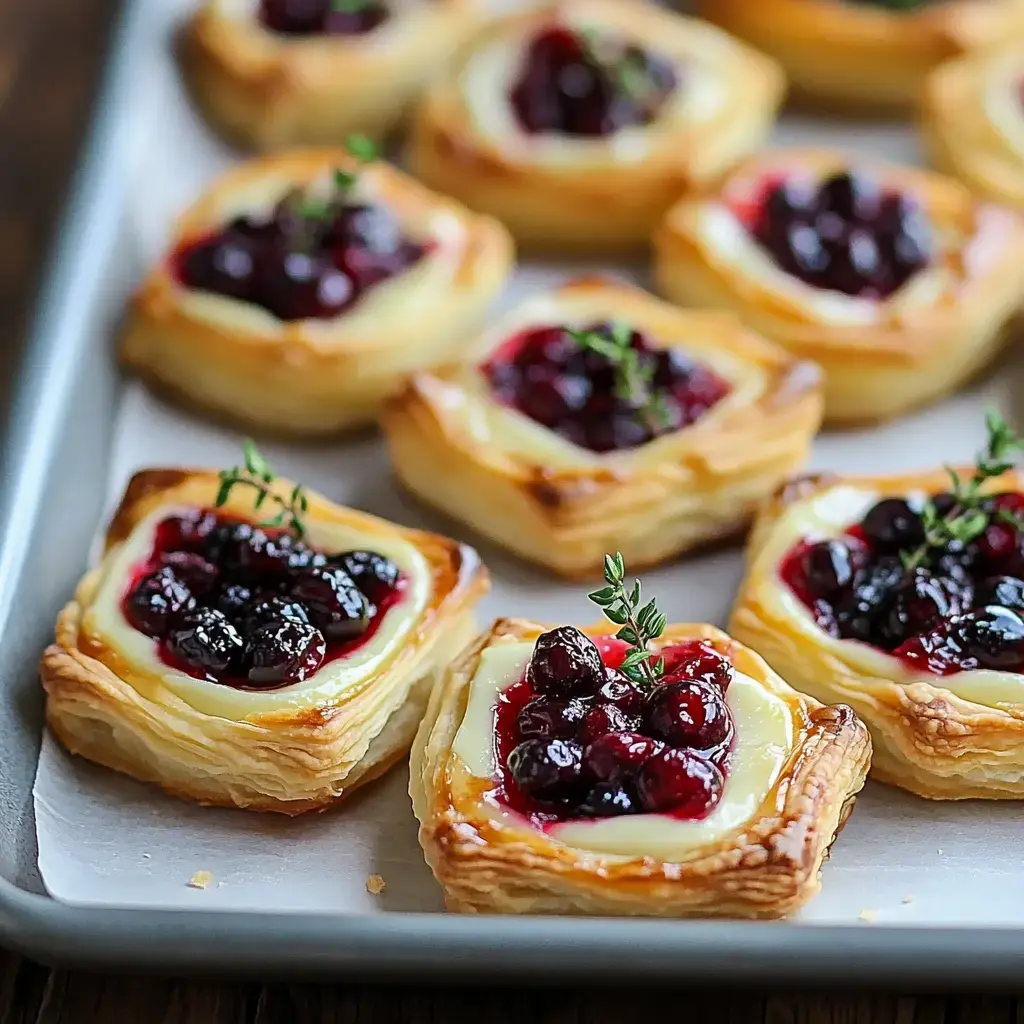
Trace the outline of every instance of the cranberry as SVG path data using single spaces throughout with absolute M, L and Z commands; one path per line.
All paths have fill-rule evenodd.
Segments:
M 394 562 L 376 553 L 367 551 L 353 551 L 333 556 L 331 562 L 343 568 L 359 589 L 373 602 L 380 603 L 398 584 L 400 577 L 400 570 Z
M 977 601 L 980 606 L 997 605 L 1013 610 L 1024 610 L 1024 580 L 1016 577 L 1004 576 L 998 576 L 987 579 L 977 590 Z
M 728 742 L 732 734 L 731 716 L 720 690 L 699 680 L 660 685 L 648 697 L 644 720 L 648 732 L 671 744 L 709 750 Z
M 698 680 L 717 687 L 724 692 L 732 681 L 733 667 L 728 658 L 713 647 L 707 640 L 692 640 L 673 645 L 662 652 L 666 682 L 675 682 L 687 680 Z
M 218 570 L 215 565 L 196 553 L 180 551 L 173 551 L 161 555 L 161 562 L 174 570 L 175 575 L 186 584 L 194 596 L 201 597 L 210 592 L 217 584 Z
M 545 697 L 536 697 L 521 709 L 517 718 L 518 735 L 523 738 L 570 738 L 574 736 L 579 725 L 587 712 L 587 705 L 577 699 L 557 700 Z
M 173 620 L 167 636 L 168 648 L 173 655 L 190 665 L 215 673 L 224 672 L 237 662 L 243 651 L 243 641 L 238 631 L 221 611 L 206 607 L 199 607 L 182 613 Z
M 637 733 L 620 732 L 606 734 L 593 741 L 586 749 L 583 756 L 583 770 L 588 777 L 597 781 L 612 782 L 634 775 L 651 757 L 665 749 L 660 741 Z
M 599 651 L 591 639 L 573 626 L 563 626 L 543 634 L 537 639 L 527 671 L 527 681 L 535 692 L 555 697 L 590 696 L 598 690 L 604 681 L 604 668 Z
M 291 596 L 306 607 L 311 622 L 331 641 L 346 641 L 351 640 L 363 633 L 375 611 L 344 570 L 328 567 L 307 569 L 295 575 L 291 588 Z
M 326 642 L 320 630 L 301 621 L 278 619 L 258 627 L 250 634 L 245 646 L 244 658 L 249 684 L 255 686 L 279 686 L 283 684 L 300 682 L 314 674 L 323 662 L 326 651 Z
M 595 707 L 588 711 L 582 721 L 577 733 L 577 737 L 584 745 L 592 743 L 603 735 L 611 733 L 615 734 L 634 729 L 639 723 L 638 719 L 628 715 L 613 704 L 603 704 Z
M 583 748 L 574 740 L 548 739 L 528 739 L 517 746 L 509 755 L 508 765 L 517 786 L 526 794 L 540 798 L 553 798 L 566 795 L 579 782 Z
M 161 637 L 166 634 L 170 620 L 179 613 L 195 607 L 195 600 L 188 587 L 177 575 L 172 567 L 165 567 L 143 577 L 135 586 L 125 603 L 125 615 L 132 626 L 150 637 Z
M 968 656 L 974 658 L 979 668 L 992 670 L 1021 671 L 1024 667 L 1024 622 L 1016 612 L 996 606 L 992 606 L 964 618 L 955 629 L 955 636 Z
M 638 715 L 643 707 L 644 695 L 631 681 L 616 670 L 607 669 L 605 681 L 598 691 L 596 697 L 603 703 L 615 705 L 628 716 Z
M 976 542 L 979 558 L 991 569 L 1015 569 L 1020 561 L 1020 536 L 1018 531 L 1012 524 L 996 520 L 990 522 Z
M 200 243 L 187 251 L 182 261 L 181 270 L 186 281 L 194 288 L 219 294 L 245 301 L 250 300 L 255 288 L 255 263 L 253 254 L 245 243 L 229 238 L 216 238 Z
M 588 792 L 578 806 L 578 813 L 585 817 L 603 818 L 639 812 L 639 807 L 636 795 L 624 786 L 613 783 L 599 783 Z
M 355 287 L 351 278 L 324 258 L 301 252 L 276 251 L 266 255 L 262 264 L 259 285 L 261 303 L 282 320 L 319 319 L 332 318 L 339 315 L 351 304 Z
M 639 799 L 644 810 L 651 812 L 673 812 L 681 817 L 698 818 L 709 812 L 720 800 L 724 785 L 723 774 L 713 763 L 690 750 L 669 749 L 650 758 L 639 771 L 636 782 Z
M 868 511 L 861 524 L 863 531 L 869 542 L 880 551 L 893 552 L 914 547 L 922 543 L 924 539 L 924 528 L 920 514 L 912 508 L 906 500 L 898 498 L 889 498 L 879 502 Z
M 244 613 L 244 629 L 246 634 L 250 634 L 267 624 L 286 622 L 292 622 L 305 625 L 309 623 L 309 616 L 304 606 L 299 603 L 278 595 L 270 595 L 261 599 L 252 601 Z
M 839 540 L 829 539 L 812 545 L 805 551 L 803 569 L 810 593 L 817 598 L 830 598 L 851 587 L 857 565 L 857 557 L 849 545 Z
M 171 516 L 163 520 L 156 529 L 155 547 L 161 551 L 203 551 L 208 537 L 218 529 L 218 519 L 213 513 L 197 510 L 182 514 Z

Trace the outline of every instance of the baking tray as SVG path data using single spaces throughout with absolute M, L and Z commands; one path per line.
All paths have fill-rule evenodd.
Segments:
M 390 913 L 373 916 L 95 909 L 70 906 L 47 897 L 37 871 L 31 791 L 43 724 L 36 661 L 50 635 L 55 615 L 84 569 L 95 526 L 106 502 L 107 463 L 121 386 L 110 355 L 110 341 L 129 284 L 140 272 L 128 227 L 127 209 L 134 142 L 127 98 L 145 73 L 144 58 L 161 0 L 127 2 L 112 39 L 110 63 L 100 93 L 95 119 L 20 366 L 13 407 L 0 440 L 0 776 L 0 944 L 47 961 L 175 972 L 224 971 L 281 975 L 380 976 L 471 982 L 502 975 L 546 982 L 579 980 L 606 983 L 642 978 L 692 983 L 857 984 L 971 988 L 1018 985 L 1024 958 L 1024 928 L 821 927 L 808 924 L 640 921 Z

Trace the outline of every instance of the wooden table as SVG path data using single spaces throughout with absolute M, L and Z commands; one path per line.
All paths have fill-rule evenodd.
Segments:
M 517 987 L 463 991 L 385 986 L 292 986 L 106 976 L 51 970 L 0 951 L 0 1024 L 314 1024 L 409 1022 L 454 1022 L 469 1011 L 477 1024 L 589 1024 L 672 1020 L 735 1022 L 824 1022 L 924 1024 L 983 1022 L 1024 1024 L 1024 1002 L 1008 998 L 877 997 L 873 996 L 652 993 L 629 991 L 608 995 L 599 991 L 533 992 Z M 116 0 L 0 0 L 0 337 L 10 340 L 24 330 L 47 247 L 81 139 Z M 0 397 L 10 375 L 2 374 Z

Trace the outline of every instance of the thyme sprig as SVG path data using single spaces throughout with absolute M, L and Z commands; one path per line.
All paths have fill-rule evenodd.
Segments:
M 600 31 L 593 27 L 588 26 L 578 29 L 577 35 L 582 45 L 585 58 L 594 66 L 607 72 L 614 81 L 621 93 L 639 104 L 647 103 L 657 91 L 642 57 L 625 49 L 618 48 L 614 49 L 605 42 Z
M 345 148 L 357 161 L 356 169 L 349 171 L 338 167 L 333 171 L 331 192 L 326 195 L 317 194 L 311 190 L 297 190 L 292 194 L 291 206 L 297 218 L 297 231 L 306 247 L 311 247 L 321 229 L 327 226 L 348 200 L 350 192 L 358 181 L 359 169 L 377 158 L 377 148 L 374 142 L 365 135 L 356 134 L 349 136 Z
M 222 470 L 219 475 L 220 485 L 215 502 L 216 508 L 225 505 L 235 487 L 252 488 L 256 491 L 253 506 L 258 511 L 268 500 L 279 509 L 274 515 L 260 522 L 259 526 L 272 527 L 286 526 L 300 541 L 306 535 L 306 528 L 301 518 L 308 511 L 308 501 L 301 484 L 295 484 L 287 500 L 271 488 L 275 475 L 253 441 L 247 439 L 243 444 L 243 466 Z
M 1002 475 L 1012 469 L 1020 452 L 1024 450 L 1024 441 L 996 411 L 990 409 L 986 414 L 987 441 L 985 449 L 979 454 L 972 472 L 966 479 L 953 467 L 945 466 L 951 480 L 954 505 L 944 514 L 940 514 L 933 500 L 929 498 L 923 505 L 921 515 L 925 535 L 922 543 L 912 550 L 899 553 L 905 570 L 911 571 L 922 565 L 932 551 L 944 549 L 951 543 L 967 544 L 982 534 L 993 520 L 993 513 L 984 507 L 982 490 L 986 482 Z M 1024 522 L 1009 509 L 996 511 L 995 519 L 1009 523 L 1024 530 Z
M 600 607 L 607 618 L 621 627 L 615 636 L 632 646 L 621 665 L 622 673 L 636 683 L 653 687 L 664 672 L 663 660 L 655 657 L 648 646 L 663 634 L 668 618 L 658 609 L 655 598 L 641 607 L 641 583 L 635 579 L 631 592 L 626 590 L 624 561 L 621 553 L 605 556 L 604 569 L 605 587 L 589 594 L 589 599 Z
M 331 0 L 330 5 L 331 12 L 346 14 L 356 14 L 372 6 L 376 0 Z

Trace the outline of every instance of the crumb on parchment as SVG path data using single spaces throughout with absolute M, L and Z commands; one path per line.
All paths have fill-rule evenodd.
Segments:
M 877 920 L 878 914 L 878 910 L 867 909 L 862 910 L 858 916 L 860 920 L 867 922 L 873 922 Z
M 904 904 L 908 904 L 913 903 L 916 899 L 915 895 L 911 894 L 904 897 L 901 901 Z
M 212 872 L 205 870 L 197 870 L 187 884 L 192 888 L 202 890 L 207 889 L 214 879 Z
M 386 883 L 382 876 L 375 874 L 371 874 L 366 881 L 366 888 L 369 893 L 374 895 L 378 895 L 383 892 L 386 887 Z

